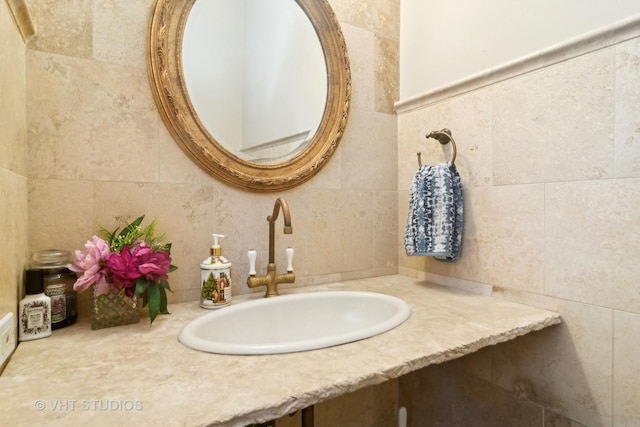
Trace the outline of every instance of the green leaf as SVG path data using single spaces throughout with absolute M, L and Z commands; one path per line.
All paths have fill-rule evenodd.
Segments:
M 166 292 L 164 287 L 159 287 L 161 300 L 160 305 L 160 313 L 163 314 L 172 314 L 168 311 L 167 304 L 167 297 Z
M 164 289 L 168 290 L 173 293 L 173 292 L 170 288 L 169 284 L 167 280 L 163 280 L 159 282 L 158 285 L 159 286 Z
M 149 285 L 146 279 L 142 276 L 138 278 L 136 282 L 135 295 L 136 298 L 143 294 L 143 293 L 148 289 Z
M 111 232 L 103 227 L 99 227 L 99 236 L 104 240 L 111 246 L 111 244 L 115 238 L 116 232 L 117 230 L 113 232 Z
M 178 267 L 174 265 L 170 265 L 168 272 L 172 272 L 178 269 Z
M 158 314 L 160 310 L 161 302 L 160 287 L 156 286 L 149 286 L 149 312 L 151 324 L 152 324 Z
M 119 235 L 120 237 L 124 237 L 130 233 L 136 230 L 143 220 L 145 216 L 144 214 L 136 219 L 128 225 L 121 231 Z

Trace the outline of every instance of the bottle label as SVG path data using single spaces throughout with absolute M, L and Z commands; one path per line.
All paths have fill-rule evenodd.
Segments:
M 65 294 L 66 290 L 66 286 L 62 284 L 57 285 L 51 285 L 47 286 L 45 290 L 45 294 L 51 298 L 51 322 L 56 323 L 64 321 L 66 317 L 66 298 Z
M 214 269 L 216 270 L 201 269 L 201 290 L 200 305 L 205 308 L 216 308 L 230 304 L 232 298 L 231 289 L 230 269 L 226 268 L 227 269 Z
M 27 328 L 32 329 L 41 328 L 44 324 L 44 310 L 39 307 L 27 310 Z
M 49 310 L 48 303 L 43 301 L 35 301 L 27 306 L 25 306 L 21 317 L 22 330 L 25 335 L 37 335 L 48 331 L 50 327 L 48 315 L 49 315 Z

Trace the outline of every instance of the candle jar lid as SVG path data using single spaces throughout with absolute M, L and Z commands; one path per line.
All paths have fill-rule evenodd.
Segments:
M 71 261 L 71 254 L 69 251 L 60 249 L 47 249 L 34 253 L 33 258 L 33 266 L 42 269 L 58 269 L 63 268 Z

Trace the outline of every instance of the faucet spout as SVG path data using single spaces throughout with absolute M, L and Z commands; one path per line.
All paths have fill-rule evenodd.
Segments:
M 275 250 L 275 223 L 278 217 L 280 209 L 282 210 L 284 223 L 284 234 L 292 234 L 293 230 L 291 224 L 291 216 L 288 204 L 284 198 L 280 197 L 275 202 L 272 215 L 268 216 L 267 219 L 269 223 L 269 263 L 275 263 L 275 258 L 274 254 Z

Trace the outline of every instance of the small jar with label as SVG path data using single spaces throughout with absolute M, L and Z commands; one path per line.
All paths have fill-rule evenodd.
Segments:
M 53 330 L 62 328 L 70 325 L 76 322 L 77 318 L 77 293 L 72 289 L 77 277 L 73 272 L 66 268 L 71 259 L 71 254 L 69 251 L 56 249 L 48 249 L 34 253 L 32 267 L 42 270 L 44 275 L 44 286 L 45 294 L 51 298 L 51 324 Z

